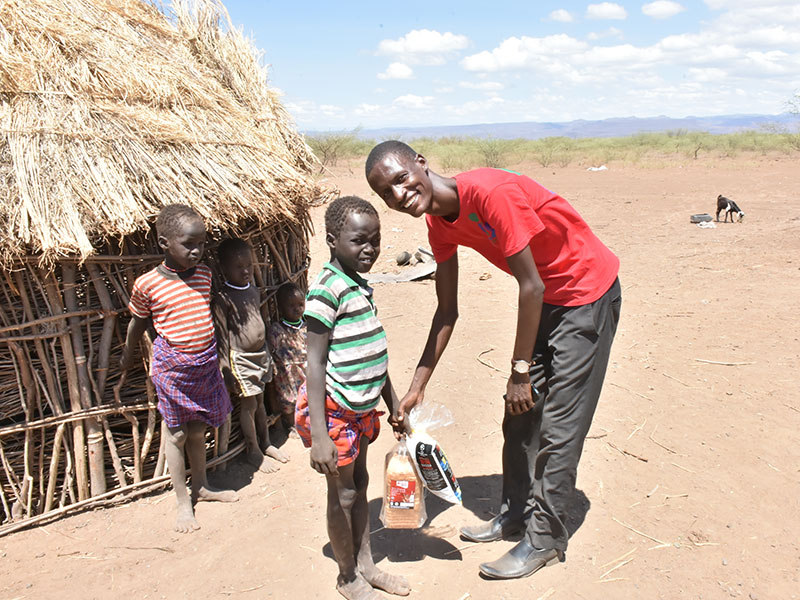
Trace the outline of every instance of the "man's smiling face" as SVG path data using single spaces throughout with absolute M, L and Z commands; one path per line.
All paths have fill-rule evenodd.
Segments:
M 384 156 L 372 169 L 367 178 L 371 187 L 389 208 L 418 218 L 430 210 L 432 195 L 432 186 L 428 171 L 427 160 L 419 154 L 413 159 L 391 153 Z

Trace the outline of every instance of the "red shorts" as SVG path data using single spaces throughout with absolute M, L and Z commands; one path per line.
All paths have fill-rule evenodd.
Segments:
M 356 412 L 345 409 L 336 403 L 328 394 L 326 400 L 326 418 L 328 433 L 336 446 L 338 453 L 337 466 L 344 466 L 353 462 L 358 455 L 361 437 L 365 435 L 370 443 L 377 439 L 380 430 L 380 416 L 386 413 L 374 409 L 366 412 Z M 311 448 L 311 434 L 306 383 L 299 388 L 295 410 L 295 427 L 305 447 Z

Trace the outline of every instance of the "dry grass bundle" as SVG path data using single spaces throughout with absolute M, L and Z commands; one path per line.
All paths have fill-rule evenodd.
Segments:
M 242 219 L 253 219 L 266 226 L 284 219 L 298 220 L 315 193 L 309 174 L 315 160 L 271 89 L 250 43 L 231 25 L 224 8 L 210 0 L 176 1 L 174 23 L 149 4 L 140 1 L 104 0 L 6 0 L 0 4 L 0 173 L 0 262 L 7 266 L 15 258 L 31 253 L 50 263 L 64 255 L 90 256 L 101 241 L 122 237 L 143 228 L 164 203 L 185 202 L 195 207 L 211 226 L 234 230 Z
M 187 202 L 203 216 L 211 232 L 206 261 L 216 271 L 213 254 L 217 240 L 237 234 L 253 245 L 256 284 L 272 293 L 286 280 L 306 281 L 310 204 L 336 191 L 316 189 L 312 174 L 316 161 L 275 96 L 249 42 L 232 27 L 223 6 L 211 0 L 176 1 L 171 18 L 141 0 L 6 0 L 0 3 L 0 268 L 0 455 L 0 521 L 37 520 L 101 498 L 105 503 L 114 489 L 133 493 L 164 481 L 165 461 L 155 395 L 147 376 L 149 345 L 143 344 L 138 372 L 130 372 L 119 402 L 112 396 L 128 317 L 126 308 L 135 278 L 162 260 L 151 223 L 163 204 Z M 223 462 L 241 448 L 236 430 L 230 440 L 209 432 L 209 454 Z M 265 312 L 277 317 L 275 303 L 268 297 Z M 19 527 L 17 522 L 0 527 L 0 535 Z

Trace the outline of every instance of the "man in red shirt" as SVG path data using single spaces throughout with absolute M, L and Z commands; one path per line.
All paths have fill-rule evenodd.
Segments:
M 437 307 L 424 350 L 409 388 L 400 405 L 399 421 L 423 399 L 425 388 L 450 338 L 457 318 L 458 246 L 469 246 L 516 279 L 519 287 L 517 328 L 505 398 L 502 504 L 497 517 L 479 526 L 461 528 L 462 536 L 472 541 L 491 542 L 524 531 L 521 541 L 499 559 L 479 566 L 486 577 L 501 579 L 523 577 L 556 560 L 563 560 L 568 540 L 566 524 L 568 504 L 574 494 L 578 463 L 599 397 L 619 317 L 621 294 L 618 279 L 619 261 L 564 199 L 524 176 L 499 169 L 479 169 L 448 178 L 431 171 L 425 158 L 400 141 L 386 141 L 374 147 L 364 167 L 369 185 L 390 208 L 416 217 L 425 215 L 431 247 L 437 263 L 436 280 Z

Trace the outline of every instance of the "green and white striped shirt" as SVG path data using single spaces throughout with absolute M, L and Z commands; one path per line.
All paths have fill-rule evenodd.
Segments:
M 388 369 L 388 356 L 386 334 L 378 319 L 372 297 L 372 290 L 364 279 L 356 275 L 355 280 L 327 262 L 309 288 L 306 301 L 305 316 L 319 321 L 331 330 L 330 335 L 326 369 L 326 391 L 341 407 L 358 412 L 365 412 L 375 408 L 381 397 L 381 392 L 386 381 Z

